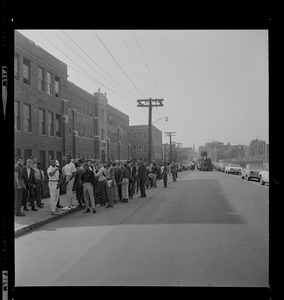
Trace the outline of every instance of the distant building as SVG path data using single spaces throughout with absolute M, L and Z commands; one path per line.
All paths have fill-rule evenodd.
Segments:
M 148 163 L 148 150 L 149 145 L 148 138 L 148 125 L 129 125 L 130 131 L 130 135 L 129 140 L 132 148 L 131 155 L 131 159 L 137 159 L 141 158 Z M 152 143 L 153 147 L 152 152 L 152 161 L 161 162 L 163 159 L 162 137 L 162 133 L 159 129 L 152 125 Z

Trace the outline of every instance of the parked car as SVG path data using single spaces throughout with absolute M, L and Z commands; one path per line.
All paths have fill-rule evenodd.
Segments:
M 233 163 L 229 163 L 228 166 L 225 167 L 225 173 L 230 174 L 232 173 L 241 175 L 242 171 L 242 167 L 238 164 Z
M 245 179 L 249 181 L 249 180 L 254 179 L 258 179 L 256 180 L 260 181 L 259 174 L 260 171 L 264 170 L 263 166 L 258 164 L 248 164 L 242 171 L 242 179 Z
M 265 183 L 268 183 L 269 185 L 269 170 L 263 170 L 259 172 L 259 177 L 260 183 L 261 185 L 265 185 Z
M 220 170 L 221 172 L 225 172 L 226 165 L 227 167 L 229 165 L 229 163 L 221 163 L 220 166 Z

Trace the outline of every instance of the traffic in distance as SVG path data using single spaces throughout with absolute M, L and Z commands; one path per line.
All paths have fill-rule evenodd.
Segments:
M 265 165 L 259 164 L 247 164 L 244 168 L 239 164 L 231 162 L 223 163 L 225 162 L 219 162 L 213 163 L 209 157 L 207 157 L 207 151 L 201 151 L 200 157 L 195 161 L 189 162 L 191 163 L 186 162 L 180 163 L 178 169 L 180 170 L 178 171 L 190 169 L 192 170 L 207 171 L 211 171 L 214 169 L 218 171 L 222 172 L 226 174 L 231 174 L 240 175 L 242 179 L 249 181 L 258 181 L 262 185 L 269 185 L 269 167 Z

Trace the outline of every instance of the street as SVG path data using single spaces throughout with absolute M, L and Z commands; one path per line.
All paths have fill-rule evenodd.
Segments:
M 238 175 L 229 175 L 219 172 L 182 171 L 178 175 L 177 182 L 170 182 L 167 188 L 163 187 L 162 181 L 158 181 L 158 188 L 151 190 L 151 197 L 139 199 L 137 193 L 129 203 L 116 205 L 113 210 L 109 210 L 98 208 L 96 214 L 85 214 L 79 211 L 41 227 L 15 240 L 15 286 L 179 286 L 248 287 L 269 287 L 269 267 L 269 203 L 268 186 L 262 186 L 257 182 L 244 181 Z

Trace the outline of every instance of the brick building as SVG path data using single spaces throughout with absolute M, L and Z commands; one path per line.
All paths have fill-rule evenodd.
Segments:
M 71 136 L 69 134 L 69 126 L 67 117 L 68 113 L 67 103 L 67 65 L 51 55 L 33 42 L 15 31 L 14 77 L 15 100 L 14 104 L 15 156 L 21 155 L 26 159 L 35 154 L 46 167 L 50 158 L 58 159 L 61 163 L 64 155 L 68 153 Z
M 97 92 L 91 94 L 68 80 L 67 65 L 50 54 L 20 33 L 15 31 L 14 79 L 15 93 L 15 118 L 14 122 L 15 132 L 15 156 L 23 156 L 25 161 L 32 155 L 36 155 L 46 168 L 51 158 L 58 159 L 62 165 L 66 155 L 70 154 L 73 158 L 98 159 L 106 160 L 111 158 L 125 160 L 129 159 L 130 152 L 129 137 L 129 117 L 117 109 L 108 104 L 106 93 Z
M 107 154 L 107 158 L 109 159 L 126 160 L 130 159 L 131 153 L 130 154 L 129 131 L 129 116 L 110 105 L 107 105 L 107 131 L 108 133 L 106 139 L 107 144 L 106 146 Z
M 129 127 L 130 129 L 130 135 L 129 140 L 132 148 L 131 155 L 131 159 L 137 159 L 141 158 L 146 161 L 148 161 L 148 149 L 149 145 L 148 140 L 148 125 L 133 125 Z M 162 137 L 162 133 L 159 129 L 152 125 L 152 146 L 153 144 L 152 155 L 153 153 L 152 161 L 161 162 L 163 159 Z

